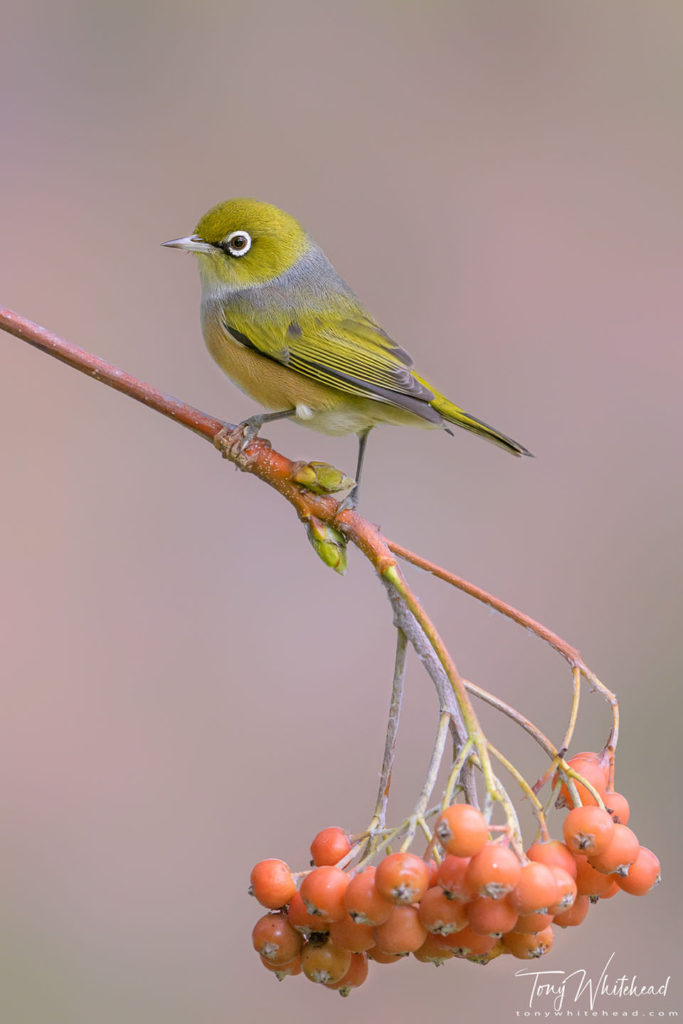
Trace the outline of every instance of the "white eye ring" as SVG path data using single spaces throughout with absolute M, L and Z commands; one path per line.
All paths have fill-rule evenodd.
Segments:
M 230 233 L 223 241 L 222 246 L 233 256 L 240 257 L 246 254 L 251 247 L 252 243 L 251 237 L 245 230 L 237 230 Z

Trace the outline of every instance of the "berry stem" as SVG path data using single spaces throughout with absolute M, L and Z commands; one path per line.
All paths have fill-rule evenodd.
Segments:
M 395 624 L 402 629 L 431 679 L 437 692 L 441 708 L 449 711 L 451 716 L 451 732 L 453 736 L 455 754 L 467 742 L 468 734 L 450 683 L 442 666 L 421 626 L 404 601 L 390 582 L 383 579 L 384 586 L 394 611 Z M 461 783 L 468 802 L 477 808 L 479 805 L 477 789 L 475 784 L 473 759 L 469 758 L 463 766 Z
M 383 571 L 383 575 L 392 584 L 404 600 L 420 625 L 443 668 L 450 683 L 469 738 L 471 738 L 479 757 L 487 791 L 491 799 L 495 800 L 499 798 L 487 750 L 486 741 L 478 722 L 476 714 L 467 694 L 462 678 L 435 627 L 415 596 L 394 564 Z
M 531 735 L 551 759 L 557 757 L 557 750 L 543 732 L 516 709 L 485 689 L 467 679 L 462 680 L 468 692 L 478 697 L 486 703 L 500 711 L 521 726 L 525 731 Z
M 579 651 L 545 626 L 501 599 L 470 582 L 420 556 L 403 546 L 387 538 L 386 543 L 389 550 L 400 558 L 448 583 L 458 589 L 502 614 L 541 639 L 563 657 L 573 669 L 577 668 L 582 676 L 612 707 L 613 725 L 608 745 L 610 750 L 611 765 L 613 766 L 613 753 L 618 741 L 619 723 L 619 711 L 617 698 L 584 663 Z
M 440 717 L 427 775 L 413 813 L 410 818 L 405 838 L 401 847 L 401 851 L 407 850 L 412 843 L 418 824 L 419 824 L 426 836 L 427 840 L 431 841 L 431 831 L 427 828 L 424 816 L 429 799 L 433 791 L 442 761 L 450 723 L 450 715 L 448 711 L 442 711 Z
M 520 860 L 525 861 L 525 856 L 521 828 L 515 807 L 500 779 L 492 772 L 495 789 L 495 794 L 490 794 L 487 790 L 487 797 L 485 815 L 488 819 L 487 811 L 490 811 L 492 800 L 495 800 L 502 804 L 508 823 L 502 828 Z
M 386 811 L 388 802 L 400 715 L 405 684 L 407 637 L 401 629 L 397 627 L 396 649 L 392 689 L 378 795 L 374 813 L 368 829 L 370 840 L 377 829 L 383 829 L 386 821 Z
M 442 800 L 441 809 L 444 810 L 452 801 L 453 796 L 456 784 L 465 763 L 468 759 L 473 749 L 473 744 L 472 740 L 468 738 L 454 762 L 449 775 Z
M 565 750 L 569 750 L 577 722 L 580 701 L 581 687 L 581 672 L 577 665 L 572 668 L 573 693 L 568 726 L 560 749 Z
M 513 777 L 532 804 L 539 824 L 539 829 L 542 837 L 545 841 L 549 838 L 549 834 L 542 805 L 524 777 L 514 765 L 499 751 L 489 742 L 488 746 L 490 752 L 493 756 Z

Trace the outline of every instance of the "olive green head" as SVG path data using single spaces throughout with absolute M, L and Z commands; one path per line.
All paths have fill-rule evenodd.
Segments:
M 227 200 L 213 207 L 200 220 L 192 236 L 172 240 L 163 244 L 193 252 L 198 255 L 201 277 L 206 283 L 222 284 L 234 288 L 244 287 L 273 279 L 294 265 L 305 252 L 310 243 L 306 232 L 292 216 L 268 203 L 248 198 Z

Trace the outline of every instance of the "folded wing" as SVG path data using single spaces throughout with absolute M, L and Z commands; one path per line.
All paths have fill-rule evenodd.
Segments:
M 286 324 L 244 316 L 232 310 L 225 310 L 225 329 L 235 340 L 309 378 L 342 392 L 394 405 L 434 423 L 442 422 L 441 416 L 431 405 L 435 395 L 426 385 L 415 377 L 411 371 L 412 359 L 375 322 L 360 312 L 356 315 L 331 313 L 311 314 Z

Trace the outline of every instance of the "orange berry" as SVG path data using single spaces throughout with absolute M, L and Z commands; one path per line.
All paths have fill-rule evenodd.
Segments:
M 521 865 L 515 854 L 508 848 L 496 843 L 487 843 L 480 853 L 472 858 L 466 872 L 466 883 L 474 894 L 493 899 L 501 899 L 515 887 L 520 875 Z
M 419 949 L 427 937 L 427 931 L 419 919 L 417 910 L 414 906 L 396 905 L 393 910 L 388 920 L 383 924 L 375 928 L 376 947 L 386 953 L 404 955 Z
M 526 852 L 529 859 L 536 862 L 544 864 L 549 867 L 561 867 L 573 877 L 576 878 L 576 864 L 573 854 L 564 843 L 558 840 L 540 841 L 533 843 Z
M 470 898 L 472 894 L 466 880 L 466 874 L 470 862 L 470 858 L 457 857 L 453 855 L 447 855 L 439 866 L 437 874 L 438 883 L 450 898 L 466 901 Z
M 553 927 L 549 925 L 544 929 L 533 934 L 514 932 L 510 932 L 502 937 L 503 945 L 516 957 L 522 959 L 533 959 L 541 956 L 549 951 L 553 944 Z
M 301 885 L 300 892 L 305 905 L 309 913 L 328 923 L 342 918 L 346 912 L 344 904 L 344 894 L 349 883 L 349 876 L 342 870 L 332 865 L 326 865 L 314 869 L 306 876 Z
M 627 798 L 619 793 L 612 791 L 607 791 L 602 794 L 606 809 L 615 823 L 627 825 L 630 815 L 630 807 Z
M 438 884 L 437 880 L 438 870 L 438 866 L 434 859 L 430 859 L 427 863 L 429 874 L 429 880 L 428 889 Z
M 413 952 L 413 956 L 421 962 L 432 963 L 438 966 L 454 956 L 454 951 L 443 942 L 441 935 L 434 933 L 430 933 L 421 947 Z
M 313 863 L 317 866 L 329 866 L 334 865 L 345 856 L 351 849 L 351 843 L 348 836 L 341 828 L 335 826 L 322 829 L 314 838 L 310 847 Z
M 470 929 L 478 934 L 500 936 L 514 927 L 518 918 L 518 913 L 514 906 L 509 902 L 509 898 L 495 899 L 477 897 L 471 902 L 467 904 L 466 911 Z
M 483 956 L 489 953 L 496 944 L 496 938 L 491 935 L 483 935 L 476 933 L 471 927 L 467 926 L 458 932 L 442 937 L 441 941 L 453 950 L 456 956 L 466 957 L 475 956 Z
M 302 937 L 291 925 L 284 914 L 275 912 L 267 914 L 260 918 L 256 923 L 252 932 L 252 940 L 255 950 L 272 964 L 283 965 L 293 960 L 300 952 L 302 945 Z
M 587 780 L 597 791 L 602 796 L 607 787 L 609 767 L 607 761 L 600 755 L 594 752 L 583 752 L 573 756 L 567 762 L 568 766 Z M 569 792 L 566 782 L 563 782 L 556 801 L 556 807 L 573 807 L 573 801 Z M 586 787 L 574 779 L 578 794 L 582 805 L 596 805 L 596 800 Z M 555 786 L 560 774 L 554 773 L 552 784 Z
M 360 953 L 372 948 L 375 944 L 373 929 L 371 925 L 356 923 L 347 912 L 344 918 L 334 922 L 330 925 L 329 932 L 330 938 L 336 945 L 353 953 Z
M 554 916 L 553 923 L 563 928 L 580 925 L 587 915 L 590 904 L 590 898 L 588 895 L 578 894 L 574 903 L 566 910 L 561 913 Z
M 511 930 L 524 934 L 535 934 L 544 929 L 553 922 L 553 915 L 550 913 L 536 913 L 519 917 L 513 929 Z
M 359 987 L 366 981 L 368 974 L 368 958 L 362 953 L 352 953 L 351 962 L 349 969 L 346 973 L 339 981 L 332 983 L 327 983 L 327 987 L 339 991 L 342 996 L 348 996 L 353 988 Z
M 555 866 L 552 870 L 557 885 L 556 898 L 553 904 L 548 907 L 548 913 L 553 916 L 562 913 L 571 906 L 573 905 L 577 895 L 577 885 L 574 877 L 562 868 Z
M 375 877 L 375 885 L 379 893 L 387 899 L 396 904 L 411 904 L 419 901 L 427 890 L 429 882 L 429 870 L 425 861 L 416 855 L 406 852 L 399 852 L 385 857 L 377 867 Z
M 585 856 L 581 855 L 576 855 L 577 867 L 577 875 L 576 882 L 578 895 L 585 895 L 591 897 L 603 897 L 611 887 L 613 880 L 607 875 L 598 871 L 593 867 Z
M 636 834 L 625 825 L 615 822 L 612 838 L 607 847 L 597 854 L 589 856 L 589 863 L 599 871 L 610 874 L 615 873 L 622 876 L 626 875 L 630 866 L 636 859 L 641 848 Z
M 650 891 L 661 879 L 660 862 L 654 853 L 647 848 L 641 846 L 638 855 L 625 876 L 616 878 L 617 884 L 623 891 L 633 895 L 643 895 Z
M 300 956 L 295 957 L 293 960 L 285 964 L 279 964 L 271 963 L 260 954 L 260 960 L 264 967 L 275 974 L 278 980 L 281 981 L 290 976 L 295 976 L 301 973 L 301 967 Z
M 616 879 L 621 876 L 614 875 L 609 876 L 612 880 L 610 887 L 600 895 L 599 899 L 610 899 L 617 895 L 621 891 Z M 598 898 L 593 897 L 593 902 Z
M 341 980 L 350 968 L 352 955 L 349 951 L 340 949 L 328 938 L 321 943 L 311 942 L 306 943 L 301 954 L 301 964 L 303 972 L 308 979 L 314 982 L 329 985 Z
M 289 902 L 296 890 L 296 884 L 288 866 L 284 861 L 276 859 L 266 859 L 257 863 L 252 870 L 250 878 L 251 886 L 251 892 L 262 905 L 270 909 L 280 909 Z
M 557 894 L 557 884 L 552 871 L 548 866 L 534 861 L 530 861 L 521 866 L 518 882 L 508 897 L 512 906 L 522 915 L 547 912 L 547 908 L 554 902 Z
M 329 931 L 329 924 L 323 922 L 319 915 L 313 915 L 309 913 L 299 891 L 297 891 L 290 901 L 287 913 L 288 920 L 292 927 L 307 939 L 312 933 L 320 933 Z
M 420 902 L 418 908 L 418 915 L 421 922 L 429 932 L 437 934 L 448 934 L 459 930 L 467 924 L 467 912 L 463 903 L 448 897 L 441 887 L 437 885 L 427 890 Z
M 450 854 L 461 857 L 471 857 L 479 853 L 489 839 L 489 828 L 481 811 L 469 804 L 453 804 L 445 809 L 438 818 L 435 827 L 435 832 L 444 848 Z
M 501 955 L 510 953 L 503 944 L 501 938 L 496 938 L 492 947 L 485 954 L 477 955 L 470 955 L 466 957 L 468 961 L 484 965 Z
M 344 904 L 345 908 L 356 923 L 374 926 L 384 923 L 390 915 L 394 905 L 391 901 L 380 895 L 375 885 L 376 868 L 372 865 L 354 876 L 350 881 L 344 893 Z
M 567 845 L 572 852 L 592 856 L 599 853 L 607 847 L 613 836 L 615 825 L 609 815 L 604 809 L 594 806 L 577 806 L 567 814 L 563 822 L 563 833 Z

